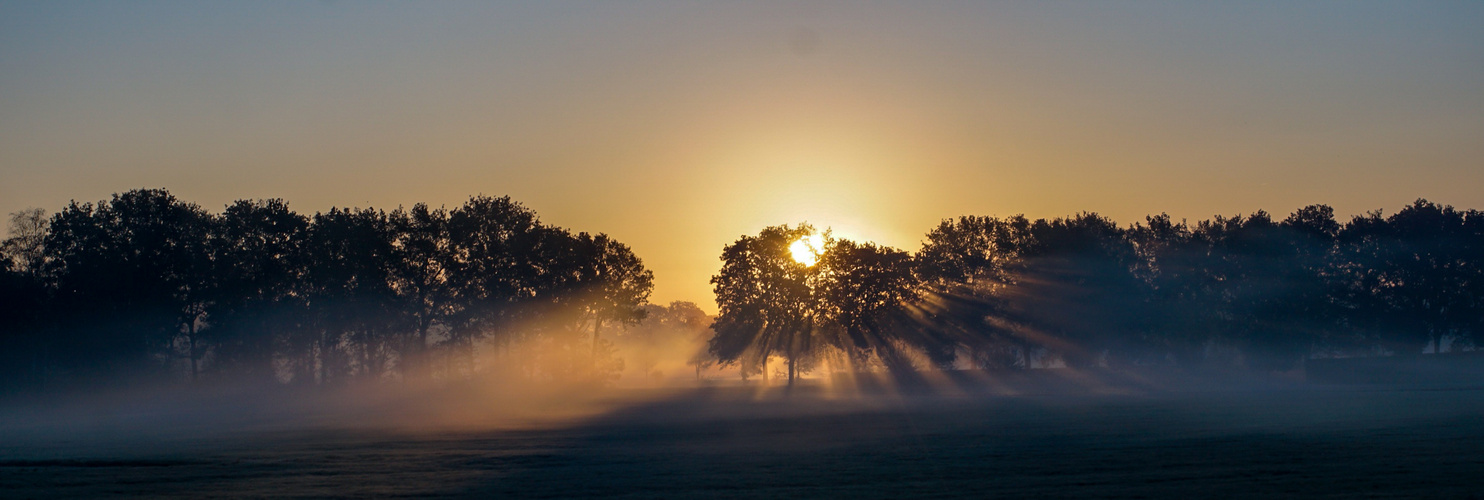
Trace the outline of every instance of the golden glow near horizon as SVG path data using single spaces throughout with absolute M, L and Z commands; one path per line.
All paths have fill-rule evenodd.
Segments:
M 1264 209 L 1278 216 L 1312 203 L 1330 203 L 1342 218 L 1376 209 L 1394 210 L 1418 197 L 1462 207 L 1484 207 L 1484 148 L 1484 63 L 1484 2 L 1346 4 L 1341 16 L 1331 4 L 1289 2 L 1251 8 L 1218 2 L 878 4 L 835 2 L 780 3 L 570 4 L 298 2 L 289 4 L 59 1 L 0 4 L 0 216 L 32 206 L 55 212 L 72 200 L 89 203 L 132 188 L 160 187 L 216 213 L 236 199 L 281 198 L 305 215 L 335 207 L 459 206 L 472 195 L 512 196 L 555 226 L 609 235 L 629 246 L 655 274 L 654 303 L 686 299 L 714 312 L 711 284 L 722 247 L 765 227 L 805 220 L 838 236 L 916 251 L 923 235 L 943 218 L 972 215 L 1052 217 L 1093 210 L 1126 225 L 1162 212 L 1191 221 Z
M 811 234 L 811 235 L 801 238 L 790 245 L 790 251 L 793 259 L 807 267 L 811 267 L 815 265 L 823 251 L 825 241 L 823 236 L 819 234 Z

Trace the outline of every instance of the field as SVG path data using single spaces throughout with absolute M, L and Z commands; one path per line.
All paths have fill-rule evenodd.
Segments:
M 532 425 L 418 427 L 356 416 L 365 407 L 317 420 L 299 415 L 203 410 L 128 415 L 115 405 L 64 418 L 33 410 L 0 413 L 0 495 L 11 497 L 323 497 L 412 496 L 661 498 L 666 497 L 847 498 L 1016 497 L 1316 497 L 1479 497 L 1484 494 L 1484 390 L 1473 388 L 1320 387 L 1297 385 L 1113 394 L 1080 393 L 835 396 L 807 384 L 794 391 L 718 386 L 665 391 L 628 390 L 621 403 Z

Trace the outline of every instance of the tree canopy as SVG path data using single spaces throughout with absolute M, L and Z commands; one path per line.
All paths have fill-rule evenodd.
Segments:
M 632 249 L 603 233 L 577 232 L 543 223 L 534 211 L 508 197 L 474 196 L 458 207 L 336 208 L 308 215 L 296 213 L 282 200 L 240 200 L 215 214 L 160 189 L 140 189 L 93 203 L 72 202 L 52 216 L 34 208 L 11 215 L 9 236 L 0 248 L 0 386 L 7 390 L 74 382 L 146 377 L 197 380 L 231 376 L 271 383 L 336 385 L 361 381 L 465 377 L 490 368 L 533 379 L 571 377 L 607 382 L 624 369 L 623 349 L 645 377 L 681 364 L 662 365 L 654 353 L 671 353 L 698 372 L 713 363 L 737 367 L 743 377 L 768 374 L 770 358 L 782 358 L 789 382 L 812 370 L 1010 369 L 1140 365 L 1290 371 L 1306 358 L 1472 350 L 1484 325 L 1484 213 L 1418 200 L 1392 215 L 1368 212 L 1341 223 L 1328 205 L 1308 205 L 1281 219 L 1262 211 L 1187 223 L 1159 213 L 1126 227 L 1093 212 L 1057 218 L 966 216 L 945 220 L 928 231 L 916 252 L 842 238 L 806 223 L 765 227 L 722 248 L 720 270 L 712 278 L 719 313 L 713 319 L 692 303 L 647 304 L 655 278 Z
M 514 341 L 545 343 L 558 336 L 595 334 L 603 323 L 631 325 L 643 317 L 653 277 L 628 247 L 604 234 L 576 233 L 542 223 L 533 211 L 507 197 L 476 196 L 450 211 L 421 205 L 393 210 L 335 208 L 308 216 L 293 212 L 283 200 L 241 200 L 214 214 L 159 189 L 129 191 L 96 203 L 72 203 L 48 219 L 38 210 L 15 214 L 5 248 L 2 288 L 7 305 L 0 323 L 7 360 L 6 387 L 137 376 L 188 378 L 243 376 L 267 382 L 318 384 L 471 373 L 474 353 L 481 345 L 507 345 Z M 568 357 L 590 366 L 600 364 L 596 352 L 582 348 Z M 548 366 L 528 370 L 548 375 L 570 369 Z M 586 370 L 599 378 L 612 376 L 609 368 Z
M 720 311 L 710 349 L 717 359 L 751 373 L 769 356 L 783 356 L 794 374 L 795 359 L 808 363 L 825 349 L 844 353 L 860 367 L 876 363 L 894 370 L 922 364 L 1000 368 L 1064 365 L 1076 367 L 1163 363 L 1182 367 L 1235 366 L 1261 371 L 1291 371 L 1306 357 L 1472 349 L 1484 320 L 1484 214 L 1419 200 L 1387 218 L 1375 211 L 1342 224 L 1325 204 L 1303 207 L 1280 221 L 1263 211 L 1190 223 L 1161 214 L 1124 228 L 1093 212 L 1052 219 L 976 216 L 946 219 L 927 233 L 917 253 L 828 237 L 814 266 L 789 258 L 789 245 L 817 232 L 808 224 L 769 227 L 723 248 L 721 271 L 712 278 Z

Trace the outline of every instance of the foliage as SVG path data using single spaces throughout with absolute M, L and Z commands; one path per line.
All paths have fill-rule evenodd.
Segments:
M 964 362 L 983 368 L 1171 363 L 1184 367 L 1240 366 L 1259 371 L 1285 371 L 1297 368 L 1305 357 L 1472 348 L 1484 320 L 1484 215 L 1419 200 L 1388 218 L 1375 211 L 1341 225 L 1328 205 L 1307 205 L 1279 222 L 1263 211 L 1187 224 L 1162 214 L 1125 228 L 1093 212 L 1052 219 L 969 216 L 946 220 L 929 232 L 916 255 L 867 243 L 829 239 L 817 265 L 808 267 L 789 258 L 788 245 L 814 232 L 809 225 L 770 227 L 724 248 L 722 271 L 712 279 L 721 311 L 710 348 L 721 363 L 739 363 L 745 375 L 769 355 L 806 359 L 823 349 L 844 351 L 862 367 L 877 361 L 896 371 L 909 369 L 908 357 L 924 356 L 939 367 Z
M 1328 205 L 1305 206 L 1280 221 L 1262 211 L 1189 223 L 1161 214 L 1124 228 L 1093 212 L 1052 219 L 970 216 L 941 221 L 916 253 L 834 237 L 807 224 L 771 226 L 724 247 L 713 283 L 720 314 L 713 320 L 692 303 L 647 304 L 654 276 L 628 247 L 602 233 L 574 232 L 542 223 L 534 211 L 507 197 L 476 196 L 455 208 L 343 209 L 302 216 L 281 200 L 236 201 L 216 215 L 159 189 L 142 189 L 94 203 L 73 202 L 51 217 L 36 208 L 12 214 L 10 233 L 0 249 L 0 388 L 10 391 L 76 381 L 119 380 L 137 376 L 188 379 L 234 376 L 270 383 L 335 384 L 405 378 L 464 377 L 491 366 L 534 379 L 573 377 L 609 383 L 629 365 L 646 377 L 662 370 L 655 353 L 686 360 L 698 373 L 712 363 L 737 366 L 744 377 L 766 372 L 769 358 L 783 357 L 790 380 L 818 366 L 855 370 L 878 365 L 903 373 L 928 365 L 1002 369 L 1065 365 L 1173 364 L 1184 368 L 1238 366 L 1260 371 L 1292 370 L 1306 357 L 1473 349 L 1484 326 L 1484 213 L 1418 200 L 1389 217 L 1376 210 L 1340 224 Z M 807 238 L 813 259 L 795 259 L 794 248 Z
M 97 203 L 72 203 L 48 220 L 36 209 L 13 215 L 11 237 L 5 241 L 0 291 L 6 299 L 0 319 L 7 384 L 18 387 L 54 382 L 117 379 L 122 376 L 184 377 L 231 376 L 270 382 L 325 384 L 404 377 L 463 376 L 471 373 L 476 348 L 487 340 L 505 346 L 517 341 L 543 346 L 582 345 L 579 356 L 539 370 L 544 375 L 587 372 L 596 380 L 610 380 L 623 367 L 610 346 L 595 336 L 602 322 L 629 324 L 641 320 L 653 277 L 629 248 L 605 235 L 576 234 L 540 222 L 535 213 L 508 198 L 475 197 L 451 211 L 422 205 L 391 211 L 335 208 L 308 217 L 294 212 L 281 200 L 237 201 L 215 215 L 161 190 L 134 190 Z M 591 342 L 582 331 L 584 324 L 593 325 Z

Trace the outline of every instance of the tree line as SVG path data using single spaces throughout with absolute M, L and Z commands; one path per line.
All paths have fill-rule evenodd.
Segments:
M 1472 350 L 1484 324 L 1484 213 L 1419 200 L 1388 217 L 1376 210 L 1339 223 L 1331 207 L 1313 204 L 1277 221 L 1265 211 L 1188 223 L 1162 214 L 1125 227 L 1093 212 L 1053 219 L 971 216 L 945 220 L 927 233 L 918 253 L 830 236 L 807 224 L 772 226 L 724 247 L 721 271 L 711 279 L 720 309 L 708 348 L 721 363 L 739 366 L 743 376 L 766 372 L 769 358 L 782 357 L 790 382 L 800 372 L 824 366 L 831 370 L 949 368 L 953 367 L 1002 368 L 1165 365 L 1189 368 L 1234 366 L 1263 372 L 1297 369 L 1305 358 Z M 796 257 L 801 243 L 812 237 L 821 241 L 807 260 Z
M 768 373 L 770 358 L 781 358 L 789 379 L 812 370 L 1010 369 L 1140 365 L 1291 371 L 1306 358 L 1472 350 L 1484 321 L 1484 214 L 1420 200 L 1389 216 L 1373 211 L 1340 223 L 1329 206 L 1309 205 L 1278 221 L 1265 212 L 1188 223 L 1162 214 L 1125 227 L 1093 212 L 1052 219 L 970 216 L 941 221 L 916 253 L 832 236 L 807 224 L 772 226 L 724 247 L 713 283 L 719 312 L 713 319 L 691 303 L 647 304 L 654 276 L 628 247 L 603 234 L 578 233 L 542 223 L 533 211 L 507 197 L 474 196 L 457 208 L 340 209 L 303 216 L 280 200 L 240 200 L 214 214 L 159 189 L 133 190 L 96 203 L 71 203 L 53 216 L 35 208 L 13 214 L 0 265 L 0 386 L 8 390 L 133 377 L 193 380 L 227 378 L 294 384 L 343 384 L 361 380 L 461 378 L 483 367 L 530 379 L 569 377 L 610 381 L 625 369 L 620 347 L 637 373 L 657 377 L 668 359 L 682 358 L 697 373 L 714 363 L 738 368 L 743 378 Z
M 38 208 L 13 214 L 0 272 L 0 383 L 11 389 L 132 377 L 158 377 L 194 380 L 219 376 L 301 384 L 332 384 L 392 378 L 460 377 L 474 371 L 477 345 L 497 355 L 502 369 L 537 378 L 580 374 L 596 378 L 612 377 L 623 366 L 608 335 L 663 306 L 646 306 L 654 276 L 628 247 L 604 234 L 576 232 L 542 223 L 533 211 L 507 197 L 475 196 L 458 208 L 333 209 L 308 216 L 292 211 L 283 200 L 241 200 L 214 214 L 159 189 L 132 190 L 96 203 L 73 202 L 49 218 Z

